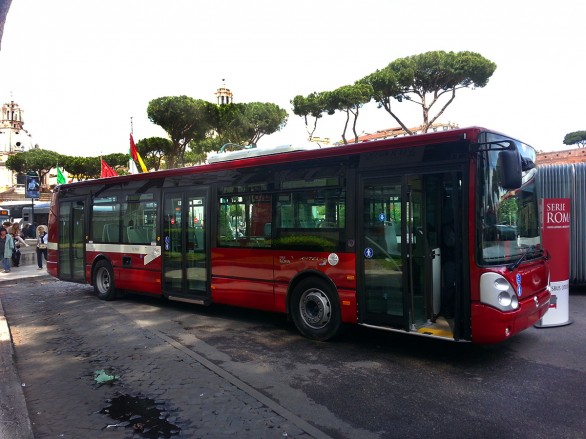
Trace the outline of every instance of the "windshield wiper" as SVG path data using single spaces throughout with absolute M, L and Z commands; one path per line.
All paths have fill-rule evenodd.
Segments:
M 531 246 L 524 252 L 518 260 L 511 264 L 507 267 L 509 271 L 513 271 L 514 270 L 524 261 L 530 256 L 534 256 L 539 254 L 543 255 L 544 251 L 543 249 L 538 249 L 537 246 Z

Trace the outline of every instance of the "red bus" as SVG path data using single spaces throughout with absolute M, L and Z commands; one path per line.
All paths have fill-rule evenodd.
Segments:
M 213 155 L 205 165 L 60 185 L 54 192 L 49 219 L 48 273 L 62 280 L 92 284 L 100 299 L 111 300 L 128 290 L 201 305 L 224 304 L 283 313 L 290 317 L 301 334 L 316 340 L 326 340 L 336 335 L 343 324 L 358 324 L 374 328 L 453 340 L 494 344 L 535 324 L 547 311 L 550 299 L 548 258 L 541 244 L 535 176 L 535 150 L 522 142 L 484 128 L 475 127 L 325 148 L 295 148 L 288 145 L 271 149 L 253 148 Z

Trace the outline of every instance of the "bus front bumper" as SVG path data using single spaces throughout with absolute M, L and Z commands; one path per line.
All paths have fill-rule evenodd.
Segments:
M 519 308 L 514 311 L 504 312 L 490 306 L 478 302 L 472 303 L 472 342 L 476 344 L 493 344 L 503 341 L 516 334 L 528 328 L 538 322 L 549 308 L 550 293 L 547 289 L 543 291 L 519 301 Z

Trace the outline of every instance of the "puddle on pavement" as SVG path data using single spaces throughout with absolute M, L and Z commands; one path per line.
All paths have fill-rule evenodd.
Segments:
M 109 405 L 99 412 L 106 415 L 119 422 L 115 424 L 106 426 L 106 429 L 113 428 L 121 428 L 132 429 L 137 436 L 150 439 L 169 438 L 178 434 L 182 429 L 167 421 L 167 416 L 157 403 L 152 399 L 144 397 L 136 397 L 123 394 L 120 394 L 109 401 Z

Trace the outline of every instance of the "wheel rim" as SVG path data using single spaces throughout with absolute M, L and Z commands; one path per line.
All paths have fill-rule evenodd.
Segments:
M 305 323 L 313 329 L 320 329 L 327 325 L 331 318 L 332 314 L 331 304 L 329 299 L 323 291 L 318 289 L 313 288 L 304 292 L 301 297 L 299 304 L 300 315 Z
M 108 291 L 109 291 L 111 281 L 110 276 L 110 275 L 107 269 L 102 267 L 98 271 L 96 278 L 96 283 L 98 288 L 100 292 L 104 293 Z

